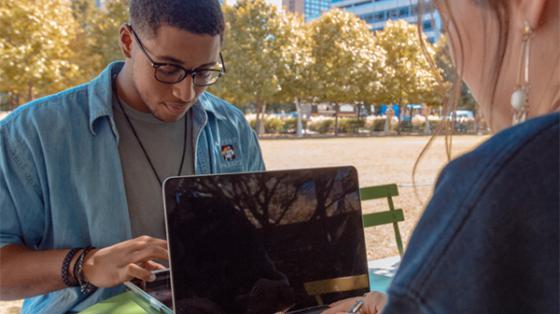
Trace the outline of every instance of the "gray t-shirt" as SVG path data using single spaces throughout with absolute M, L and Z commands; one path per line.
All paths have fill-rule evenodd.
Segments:
M 119 134 L 119 143 L 118 147 L 124 176 L 124 180 L 133 237 L 144 235 L 165 239 L 165 229 L 163 205 L 161 187 L 141 147 L 116 100 L 113 100 L 113 107 L 114 117 Z M 160 121 L 150 113 L 139 112 L 121 101 L 124 108 L 158 175 L 163 182 L 168 177 L 178 175 L 184 144 L 187 145 L 184 162 L 181 174 L 186 175 L 194 174 L 192 121 L 190 111 L 186 114 L 184 118 L 172 123 Z M 183 143 L 185 136 L 185 119 L 187 119 L 187 142 Z

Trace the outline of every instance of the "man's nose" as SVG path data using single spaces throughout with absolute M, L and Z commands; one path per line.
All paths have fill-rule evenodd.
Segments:
M 173 95 L 182 102 L 187 103 L 191 102 L 195 99 L 196 93 L 192 75 L 187 75 L 184 80 L 173 85 Z

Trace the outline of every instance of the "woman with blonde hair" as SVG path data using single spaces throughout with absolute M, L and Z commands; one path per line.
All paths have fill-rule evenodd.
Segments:
M 333 304 L 326 313 L 508 313 L 560 313 L 559 270 L 560 152 L 560 0 L 436 0 L 435 4 L 442 17 L 449 39 L 452 56 L 459 74 L 471 89 L 495 135 L 475 150 L 451 162 L 441 173 L 432 198 L 416 228 L 386 298 L 383 294 L 375 293 Z

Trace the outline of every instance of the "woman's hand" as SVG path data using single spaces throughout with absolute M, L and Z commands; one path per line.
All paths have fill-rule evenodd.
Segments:
M 363 296 L 364 297 L 359 297 L 346 299 L 330 304 L 330 308 L 321 314 L 345 314 L 350 313 L 350 310 L 356 305 L 358 301 L 362 301 L 364 303 L 359 310 L 354 313 L 367 314 L 376 314 L 380 313 L 387 302 L 387 298 L 385 294 L 378 292 L 370 292 Z
M 107 288 L 118 285 L 135 278 L 145 281 L 151 281 L 155 280 L 155 276 L 151 275 L 153 270 L 164 269 L 164 266 L 153 261 L 154 259 L 168 260 L 168 255 L 167 242 L 163 240 L 146 236 L 142 236 L 137 238 L 122 242 L 106 248 L 91 251 L 86 255 L 84 263 L 84 276 L 86 280 L 97 287 Z

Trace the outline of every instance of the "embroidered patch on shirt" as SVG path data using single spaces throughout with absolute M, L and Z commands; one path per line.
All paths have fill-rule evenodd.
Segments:
M 225 161 L 232 161 L 236 159 L 236 155 L 235 153 L 234 146 L 232 145 L 223 145 L 221 148 L 221 154 Z

